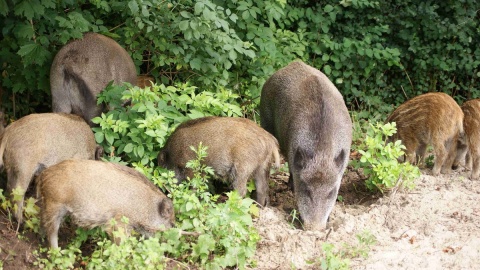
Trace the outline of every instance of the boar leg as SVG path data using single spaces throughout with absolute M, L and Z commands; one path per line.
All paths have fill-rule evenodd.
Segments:
M 24 194 L 17 199 L 14 203 L 17 207 L 14 215 L 17 221 L 19 227 L 23 221 L 23 211 L 24 197 L 27 190 L 30 182 L 33 175 L 30 173 L 15 172 L 14 170 L 8 170 L 8 176 L 7 191 L 11 196 L 13 202 L 13 189 L 20 189 Z M 18 226 L 17 229 L 18 231 Z
M 479 165 L 480 159 L 480 155 L 478 147 L 472 147 L 471 151 L 470 151 L 468 156 L 470 156 L 469 161 L 470 162 L 472 167 L 471 178 L 473 181 L 474 179 L 476 180 L 479 178 L 480 174 L 480 163 Z
M 416 158 L 417 166 L 419 167 L 424 163 L 424 159 L 427 146 L 427 144 L 421 142 L 416 151 Z
M 264 167 L 259 167 L 256 171 L 254 175 L 256 191 L 256 201 L 262 206 L 267 206 L 268 204 L 268 186 L 269 170 Z
M 46 233 L 49 240 L 50 246 L 52 248 L 58 248 L 58 233 L 60 225 L 63 219 L 67 212 L 67 210 L 62 204 L 56 203 L 52 203 L 46 202 L 43 206 L 44 208 L 41 214 L 42 226 Z
M 120 245 L 123 239 L 128 237 L 131 235 L 132 227 L 128 224 L 124 223 L 122 220 L 122 216 L 117 216 L 114 218 L 115 222 L 111 223 L 113 222 L 108 221 L 105 227 L 105 230 L 109 236 L 112 242 L 113 242 L 117 245 Z
M 469 149 L 466 154 L 465 159 L 465 165 L 466 169 L 471 170 L 472 170 L 472 150 Z
M 406 149 L 405 152 L 406 157 L 406 161 L 412 164 L 416 164 L 416 154 L 418 146 L 418 142 L 414 139 L 410 140 L 402 140 L 402 141 L 404 144 Z
M 456 155 L 456 143 L 453 142 L 457 142 L 457 136 L 450 138 L 444 143 L 445 147 L 445 148 L 448 152 L 448 154 L 442 166 L 441 172 L 444 174 L 448 174 L 452 172 L 452 168 Z
M 238 171 L 234 172 L 230 175 L 235 175 L 235 179 L 232 179 L 232 183 L 233 189 L 237 191 L 241 197 L 245 197 L 246 193 L 246 185 L 249 178 L 249 175 L 242 171 Z M 240 166 L 235 166 L 235 168 L 240 168 Z
M 433 144 L 435 155 L 435 162 L 432 170 L 432 174 L 435 176 L 439 174 L 442 167 L 447 157 L 447 150 L 443 142 L 439 142 L 438 140 L 434 140 Z

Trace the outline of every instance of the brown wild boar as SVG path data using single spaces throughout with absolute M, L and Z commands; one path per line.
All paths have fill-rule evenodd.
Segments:
M 0 138 L 0 165 L 5 167 L 7 174 L 7 192 L 9 193 L 16 188 L 20 188 L 25 192 L 28 188 L 33 177 L 45 168 L 67 159 L 94 159 L 96 152 L 96 145 L 94 135 L 89 125 L 80 117 L 75 115 L 59 113 L 44 113 L 42 114 L 30 114 L 18 120 L 7 126 L 3 134 Z M 22 220 L 23 196 L 16 204 L 18 209 L 14 214 L 20 226 Z
M 454 169 L 465 157 L 465 162 L 466 168 L 472 170 L 470 177 L 473 179 L 479 179 L 480 173 L 480 99 L 475 99 L 464 102 L 461 108 L 464 114 L 463 125 L 465 133 L 464 138 L 460 138 L 457 147 L 457 157 L 454 163 Z
M 141 88 L 150 87 L 155 83 L 155 79 L 153 77 L 146 75 L 139 75 L 138 77 L 137 75 L 136 86 L 137 86 Z
M 172 201 L 168 198 L 152 183 L 142 174 L 134 169 L 121 165 L 107 162 L 88 160 L 67 160 L 46 169 L 38 176 L 37 195 L 40 200 L 41 210 L 41 225 L 45 232 L 52 248 L 58 248 L 58 229 L 65 215 L 70 215 L 78 226 L 89 228 L 104 226 L 110 234 L 114 228 L 110 224 L 111 219 L 115 219 L 118 225 L 123 224 L 121 220 L 123 216 L 128 217 L 127 235 L 132 228 L 143 234 L 148 236 L 159 230 L 170 228 L 174 225 L 174 211 Z
M 86 33 L 82 39 L 72 41 L 67 44 L 58 52 L 53 61 L 50 72 L 50 81 L 52 97 L 52 108 L 54 112 L 74 113 L 81 116 L 92 126 L 91 119 L 100 115 L 105 107 L 97 105 L 97 96 L 107 85 L 111 81 L 117 84 L 124 82 L 128 82 L 134 85 L 137 79 L 135 66 L 129 54 L 117 43 L 112 39 L 96 33 Z
M 300 215 L 303 220 L 305 229 L 316 230 L 325 228 L 329 216 L 334 206 L 343 174 L 348 162 L 352 137 L 352 123 L 342 96 L 330 80 L 320 71 L 300 61 L 295 61 L 274 73 L 264 84 L 261 95 L 260 108 L 261 125 L 278 139 L 281 151 L 288 161 L 290 174 L 290 183 L 293 187 Z
M 246 196 L 246 183 L 252 176 L 255 180 L 256 192 L 256 201 L 263 206 L 268 204 L 268 183 L 270 167 L 273 159 L 275 167 L 279 167 L 279 158 L 278 143 L 275 138 L 252 121 L 244 118 L 224 117 L 216 117 L 210 116 L 187 121 L 178 126 L 168 139 L 158 156 L 158 165 L 175 171 L 176 178 L 180 181 L 193 176 L 191 170 L 185 168 L 187 162 L 196 158 L 196 154 L 191 150 L 190 146 L 198 147 L 200 142 L 209 148 L 204 163 L 214 169 L 216 176 L 232 184 L 234 189 L 242 196 Z
M 426 93 L 413 98 L 400 105 L 388 118 L 386 122 L 396 122 L 397 129 L 397 133 L 390 137 L 389 141 L 401 140 L 406 148 L 405 152 L 406 160 L 413 164 L 419 164 L 423 161 L 426 149 L 429 144 L 433 144 L 435 159 L 435 163 L 431 173 L 437 176 L 440 172 L 445 173 L 450 173 L 456 154 L 457 141 L 463 133 L 463 113 L 461 109 L 452 97 L 444 93 Z

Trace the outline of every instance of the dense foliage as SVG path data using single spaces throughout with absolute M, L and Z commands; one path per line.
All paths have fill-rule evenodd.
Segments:
M 429 91 L 444 91 L 462 100 L 480 96 L 478 80 L 480 74 L 479 17 L 480 2 L 474 0 L 452 1 L 405 1 L 401 3 L 371 0 L 313 1 L 304 0 L 289 2 L 282 0 L 255 1 L 251 0 L 148 1 L 136 0 L 126 1 L 104 0 L 87 1 L 15 0 L 0 0 L 1 37 L 0 42 L 1 97 L 3 106 L 9 115 L 18 117 L 33 111 L 47 111 L 50 105 L 48 74 L 51 62 L 56 52 L 69 40 L 81 37 L 82 32 L 89 31 L 101 32 L 114 38 L 130 52 L 140 73 L 154 76 L 158 81 L 167 85 L 188 81 L 200 89 L 230 89 L 241 96 L 244 102 L 255 104 L 263 83 L 273 72 L 296 58 L 300 58 L 325 72 L 343 93 L 350 108 L 373 108 L 377 111 L 390 110 L 384 104 L 397 104 L 416 95 Z
M 364 138 L 359 145 L 353 145 L 353 147 L 362 157 L 358 160 L 352 160 L 352 164 L 356 169 L 363 168 L 363 174 L 368 178 L 365 182 L 368 189 L 372 191 L 391 191 L 399 189 L 412 189 L 415 185 L 415 181 L 421 174 L 420 169 L 408 162 L 401 163 L 397 160 L 404 157 L 404 151 L 405 147 L 400 140 L 394 142 L 390 142 L 386 139 L 397 132 L 396 123 L 389 123 L 383 124 L 378 122 L 375 124 L 368 123 Z

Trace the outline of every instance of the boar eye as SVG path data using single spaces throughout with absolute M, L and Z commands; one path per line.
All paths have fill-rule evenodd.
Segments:
M 298 148 L 297 148 L 295 152 L 294 159 L 294 166 L 299 169 L 305 169 L 310 160 L 313 159 L 314 153 L 314 152 L 308 149 Z
M 334 188 L 328 193 L 327 198 L 329 199 L 327 200 L 335 199 L 337 198 L 335 198 L 337 194 L 337 190 L 338 189 Z
M 339 154 L 335 157 L 334 161 L 337 167 L 342 167 L 344 165 L 344 161 L 346 153 L 345 150 L 342 149 Z

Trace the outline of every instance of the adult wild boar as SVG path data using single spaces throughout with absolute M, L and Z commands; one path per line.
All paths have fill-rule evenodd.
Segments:
M 274 73 L 264 84 L 261 95 L 260 108 L 261 125 L 278 139 L 281 151 L 288 161 L 290 174 L 290 185 L 293 180 L 293 188 L 301 218 L 303 219 L 305 228 L 314 230 L 323 229 L 326 225 L 328 217 L 334 206 L 343 174 L 348 162 L 352 136 L 352 125 L 350 117 L 342 96 L 330 80 L 320 71 L 300 61 L 295 61 Z
M 465 136 L 458 141 L 457 150 L 457 156 L 453 167 L 456 167 L 465 157 L 465 164 L 467 169 L 471 169 L 471 179 L 479 179 L 480 175 L 480 105 L 480 99 L 475 99 L 464 102 L 461 107 L 464 114 L 463 124 Z
M 7 126 L 4 132 L 0 137 L 0 165 L 5 167 L 7 174 L 7 192 L 9 193 L 16 188 L 20 188 L 26 192 L 30 183 L 35 175 L 45 168 L 67 159 L 94 159 L 96 152 L 96 145 L 93 132 L 88 124 L 80 117 L 75 115 L 59 113 L 44 113 L 42 114 L 30 114 L 18 120 Z M 20 226 L 22 222 L 23 195 L 20 200 L 16 202 L 17 210 L 14 214 Z
M 110 219 L 116 219 L 118 227 L 123 225 L 121 219 L 124 215 L 129 221 L 126 228 L 127 235 L 132 228 L 145 235 L 150 235 L 159 230 L 172 227 L 174 223 L 174 211 L 172 201 L 168 198 L 152 183 L 142 174 L 134 169 L 122 165 L 100 161 L 86 160 L 67 160 L 46 169 L 38 176 L 37 193 L 40 200 L 41 210 L 41 225 L 45 232 L 52 248 L 58 248 L 58 229 L 65 215 L 70 215 L 78 226 L 89 228 L 104 226 L 109 234 L 115 228 L 110 225 Z
M 91 119 L 100 115 L 104 109 L 103 106 L 98 106 L 96 97 L 107 85 L 111 81 L 117 84 L 124 82 L 128 82 L 134 85 L 137 79 L 135 66 L 129 54 L 117 43 L 112 39 L 96 33 L 86 33 L 82 39 L 72 41 L 67 44 L 58 52 L 53 61 L 50 72 L 50 81 L 52 97 L 52 108 L 54 112 L 74 113 L 81 116 L 92 126 Z
M 216 176 L 232 184 L 234 189 L 242 196 L 246 196 L 246 185 L 249 178 L 254 177 L 256 189 L 256 201 L 263 206 L 268 204 L 268 183 L 270 168 L 273 159 L 276 168 L 280 165 L 278 143 L 275 138 L 252 121 L 244 118 L 224 117 L 218 117 L 210 116 L 187 121 L 178 126 L 168 139 L 158 156 L 158 165 L 175 171 L 176 178 L 180 181 L 193 176 L 192 171 L 185 167 L 187 162 L 196 158 L 195 152 L 191 150 L 190 146 L 198 147 L 200 142 L 209 148 L 204 163 L 214 169 Z
M 431 173 L 437 176 L 440 172 L 447 173 L 451 172 L 451 168 L 456 155 L 457 140 L 463 135 L 463 113 L 461 109 L 452 97 L 444 93 L 427 93 L 415 97 L 402 104 L 387 118 L 386 122 L 395 122 L 397 127 L 397 133 L 389 138 L 390 142 L 400 139 L 406 148 L 405 153 L 407 162 L 420 164 L 423 160 L 427 146 L 432 143 L 435 156 L 435 163 Z

